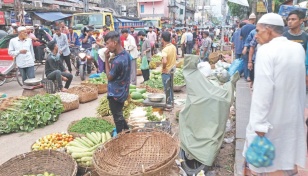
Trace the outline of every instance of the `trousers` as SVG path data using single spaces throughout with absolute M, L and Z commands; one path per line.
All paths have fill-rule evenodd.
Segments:
M 108 97 L 109 102 L 109 106 L 112 114 L 113 116 L 114 122 L 116 126 L 117 133 L 119 133 L 123 131 L 123 130 L 127 130 L 129 129 L 127 124 L 124 118 L 123 113 L 124 102 L 119 102 L 113 99 L 115 98 L 112 97 Z

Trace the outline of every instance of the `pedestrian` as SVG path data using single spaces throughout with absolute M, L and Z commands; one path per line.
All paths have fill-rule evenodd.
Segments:
M 73 75 L 67 71 L 63 65 L 63 63 L 60 58 L 59 49 L 59 48 L 55 40 L 53 40 L 47 44 L 48 47 L 51 52 L 48 56 L 46 61 L 45 68 L 45 74 L 47 78 L 47 79 L 56 81 L 58 86 L 58 89 L 63 92 L 66 92 L 70 85 L 73 78 Z M 65 81 L 66 82 L 64 88 L 62 82 L 63 81 Z M 63 34 L 63 35 L 67 36 L 64 34 Z
M 249 19 L 248 23 L 244 26 L 242 27 L 240 35 L 241 37 L 241 41 L 242 39 L 245 45 L 245 43 L 247 38 L 250 32 L 256 28 L 257 27 L 253 24 L 256 22 L 256 16 L 253 12 L 249 17 Z M 242 51 L 242 58 L 244 62 L 244 75 L 245 79 L 249 82 L 250 80 L 248 66 L 248 59 L 249 45 L 244 47 Z
M 67 26 L 66 26 L 64 22 L 61 22 L 59 26 L 61 33 L 63 33 L 67 35 L 68 33 L 69 35 L 69 30 Z
M 12 23 L 10 29 L 8 30 L 8 34 L 18 34 L 18 30 L 16 29 L 18 29 L 18 25 L 16 23 Z
M 143 59 L 143 57 L 146 57 L 149 65 L 150 61 L 151 61 L 151 45 L 149 39 L 146 38 L 146 36 L 145 32 L 141 31 L 138 32 L 138 37 L 139 37 L 141 44 L 142 42 L 141 49 L 141 59 Z M 147 69 L 142 70 L 141 69 L 144 80 L 141 84 L 148 80 L 149 80 L 150 73 L 149 68 Z
M 303 24 L 305 16 L 305 14 L 303 11 L 299 10 L 295 10 L 290 12 L 287 19 L 289 20 L 287 21 L 289 30 L 282 35 L 286 37 L 286 38 L 292 41 L 300 43 L 303 47 L 305 51 L 307 48 L 308 37 L 306 32 L 305 32 L 301 29 L 301 25 Z
M 137 65 L 136 60 L 138 57 L 138 52 L 136 42 L 133 36 L 129 34 L 127 29 L 122 29 L 121 33 L 125 40 L 124 41 L 124 47 L 126 51 L 130 54 L 131 58 L 131 71 L 130 78 L 131 84 L 136 85 L 137 85 Z
M 235 57 L 236 59 L 241 58 L 243 46 L 244 44 L 243 40 L 240 39 L 240 35 L 241 29 L 246 23 L 243 23 L 243 22 L 239 24 L 239 26 L 234 33 L 234 35 L 233 35 L 231 40 L 232 44 L 232 48 L 234 51 Z
M 149 27 L 149 32 L 147 33 L 147 37 L 151 43 L 151 48 L 152 46 L 151 50 L 151 54 L 154 55 L 155 45 L 157 38 L 157 34 L 154 32 L 152 27 Z
M 293 42 L 282 36 L 284 27 L 283 20 L 279 14 L 269 13 L 262 16 L 257 24 L 257 31 L 256 38 L 258 43 L 263 45 L 258 50 L 256 58 L 254 89 L 252 96 L 250 115 L 249 122 L 246 131 L 246 142 L 244 148 L 243 155 L 245 155 L 247 148 L 252 142 L 256 136 L 267 137 L 275 147 L 275 157 L 271 166 L 267 167 L 261 167 L 257 168 L 251 165 L 249 167 L 253 175 L 259 176 L 270 175 L 275 175 L 279 176 L 286 175 L 290 176 L 297 175 L 297 166 L 305 168 L 307 151 L 306 140 L 306 134 L 304 118 L 306 91 L 305 86 L 305 68 L 304 64 L 305 56 L 305 52 L 303 48 L 300 44 Z
M 106 73 L 108 80 L 108 88 L 107 97 L 109 101 L 109 106 L 113 117 L 117 132 L 118 134 L 124 130 L 129 130 L 128 126 L 123 116 L 123 111 L 124 103 L 127 99 L 129 94 L 130 79 L 131 65 L 131 61 L 129 53 L 123 49 L 122 45 L 121 47 L 120 35 L 118 32 L 112 31 L 105 36 L 105 41 L 107 49 L 105 52 L 105 67 Z M 110 53 L 115 53 L 115 58 L 109 64 Z
M 81 45 L 80 42 L 78 35 L 76 32 L 74 32 L 72 27 L 67 28 L 69 29 L 69 34 L 67 34 L 68 41 L 70 46 L 77 47 L 79 47 Z
M 254 81 L 254 71 L 256 60 L 256 55 L 258 47 L 258 43 L 255 36 L 254 37 L 250 43 L 249 59 L 248 64 L 248 68 L 250 71 L 250 76 L 251 82 L 250 87 L 252 88 Z
M 186 41 L 186 33 L 187 35 L 186 30 L 184 27 L 182 30 L 181 41 L 180 45 L 181 44 L 182 57 L 184 57 L 184 54 L 188 54 L 186 52 L 186 46 L 187 48 Z
M 209 61 L 209 56 L 211 52 L 212 41 L 208 31 L 204 31 L 206 32 L 203 32 L 203 36 L 202 43 L 200 50 L 201 50 L 200 54 L 201 60 L 205 61 Z
M 194 46 L 193 34 L 192 33 L 190 28 L 189 28 L 187 33 L 186 36 L 186 53 L 188 54 L 192 54 L 192 50 Z
M 135 39 L 136 44 L 139 45 L 139 41 L 138 32 L 135 32 L 135 28 L 134 27 L 130 27 L 130 33 Z
M 34 27 L 34 33 L 37 39 L 38 39 L 37 42 L 33 43 L 34 45 L 35 58 L 36 62 L 38 62 L 42 63 L 44 59 L 45 54 L 44 50 L 45 48 L 45 44 L 47 44 L 50 40 L 51 39 L 47 36 L 45 31 L 41 29 L 40 29 L 38 24 L 35 24 Z
M 62 34 L 59 27 L 55 27 L 55 34 L 53 36 L 53 40 L 56 41 L 57 45 L 57 48 L 59 52 L 61 61 L 65 61 L 66 64 L 70 73 L 72 72 L 71 62 L 70 60 L 70 56 L 71 52 L 69 48 L 69 44 L 66 33 L 65 35 L 63 32 Z
M 169 32 L 163 32 L 162 35 L 162 41 L 161 41 L 163 45 L 162 56 L 162 79 L 164 87 L 164 91 L 166 96 L 166 105 L 165 110 L 168 111 L 172 111 L 173 106 L 174 102 L 173 85 L 173 74 L 175 70 L 176 62 L 176 49 L 174 45 L 170 43 L 171 35 Z
M 18 30 L 18 36 L 10 40 L 8 51 L 9 55 L 10 55 L 15 58 L 16 64 L 21 74 L 23 82 L 28 79 L 35 78 L 34 63 L 35 59 L 32 41 L 27 35 L 27 31 L 25 27 L 18 27 L 17 32 Z

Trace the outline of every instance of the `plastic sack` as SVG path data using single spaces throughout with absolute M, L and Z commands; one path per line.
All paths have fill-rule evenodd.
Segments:
M 105 51 L 108 49 L 106 48 L 102 48 L 98 50 L 98 55 L 99 53 L 100 58 L 104 63 L 105 61 Z
M 140 67 L 141 70 L 145 70 L 149 69 L 149 66 L 148 61 L 146 56 L 144 56 L 143 55 L 142 60 Z
M 239 58 L 234 60 L 229 68 L 229 71 L 228 71 L 230 75 L 231 76 L 233 76 L 238 70 L 238 72 L 242 72 L 242 71 L 244 68 L 244 63 L 243 59 Z
M 272 165 L 275 157 L 275 149 L 273 144 L 265 137 L 263 137 L 257 136 L 248 148 L 246 152 L 246 161 L 250 164 L 258 168 L 261 167 L 267 167 Z
M 98 53 L 96 49 L 92 49 L 91 52 L 91 57 L 95 59 L 93 60 L 96 60 L 97 62 L 98 58 Z
M 230 75 L 227 70 L 222 67 L 218 67 L 218 68 L 214 70 L 212 75 L 214 75 L 221 83 L 225 83 L 229 81 L 231 76 Z
M 97 73 L 93 74 L 92 74 L 88 77 L 91 78 L 96 78 L 100 77 L 101 74 Z
M 211 65 L 207 62 L 200 62 L 197 66 L 198 70 L 206 77 L 210 76 L 212 74 Z

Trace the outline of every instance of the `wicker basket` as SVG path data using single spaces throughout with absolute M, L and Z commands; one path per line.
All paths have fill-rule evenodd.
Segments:
M 62 112 L 66 112 L 76 109 L 80 108 L 79 107 L 79 99 L 76 100 L 71 102 L 62 102 L 62 103 L 64 107 L 64 111 Z
M 164 175 L 168 176 L 171 168 L 174 163 L 174 161 L 178 154 L 179 150 L 178 142 L 174 139 L 168 134 L 162 131 L 153 129 L 133 129 L 129 133 L 125 132 L 120 134 L 115 138 L 107 142 L 100 148 L 96 150 L 93 156 L 93 163 L 99 175 L 110 176 L 130 175 L 131 176 L 157 176 Z
M 90 167 L 86 167 L 79 165 L 78 166 L 78 170 L 77 174 L 79 175 L 86 176 L 99 176 L 97 172 L 95 170 L 94 166 Z
M 96 87 L 90 86 L 75 86 L 77 87 L 73 87 L 69 89 L 68 89 L 67 93 L 70 93 L 75 94 L 79 96 L 79 102 L 81 103 L 85 103 L 91 101 L 92 101 L 98 98 L 98 92 Z
M 171 134 L 171 125 L 170 121 L 163 121 L 161 122 L 149 122 L 145 123 L 145 124 L 144 128 L 156 129 L 164 131 L 167 133 Z
M 43 150 L 39 151 L 35 151 L 22 154 L 14 157 L 9 160 L 0 166 L 1 173 L 0 174 L 2 176 L 18 176 L 32 174 L 42 174 L 45 172 L 54 173 L 55 175 L 68 176 L 76 176 L 77 172 L 77 164 L 72 157 L 65 153 L 51 150 Z
M 137 73 L 136 74 L 137 76 L 141 76 L 142 74 L 142 73 L 141 69 L 137 69 Z
M 96 87 L 98 91 L 98 94 L 103 94 L 107 92 L 108 88 L 108 84 L 94 84 L 86 82 L 81 82 L 81 85 L 90 86 Z

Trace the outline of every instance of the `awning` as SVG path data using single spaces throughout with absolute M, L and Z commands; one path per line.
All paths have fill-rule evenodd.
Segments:
M 36 15 L 43 19 L 47 21 L 51 21 L 51 22 L 59 20 L 65 18 L 72 16 L 72 14 L 64 14 L 60 12 L 54 12 L 40 13 L 34 12 Z

